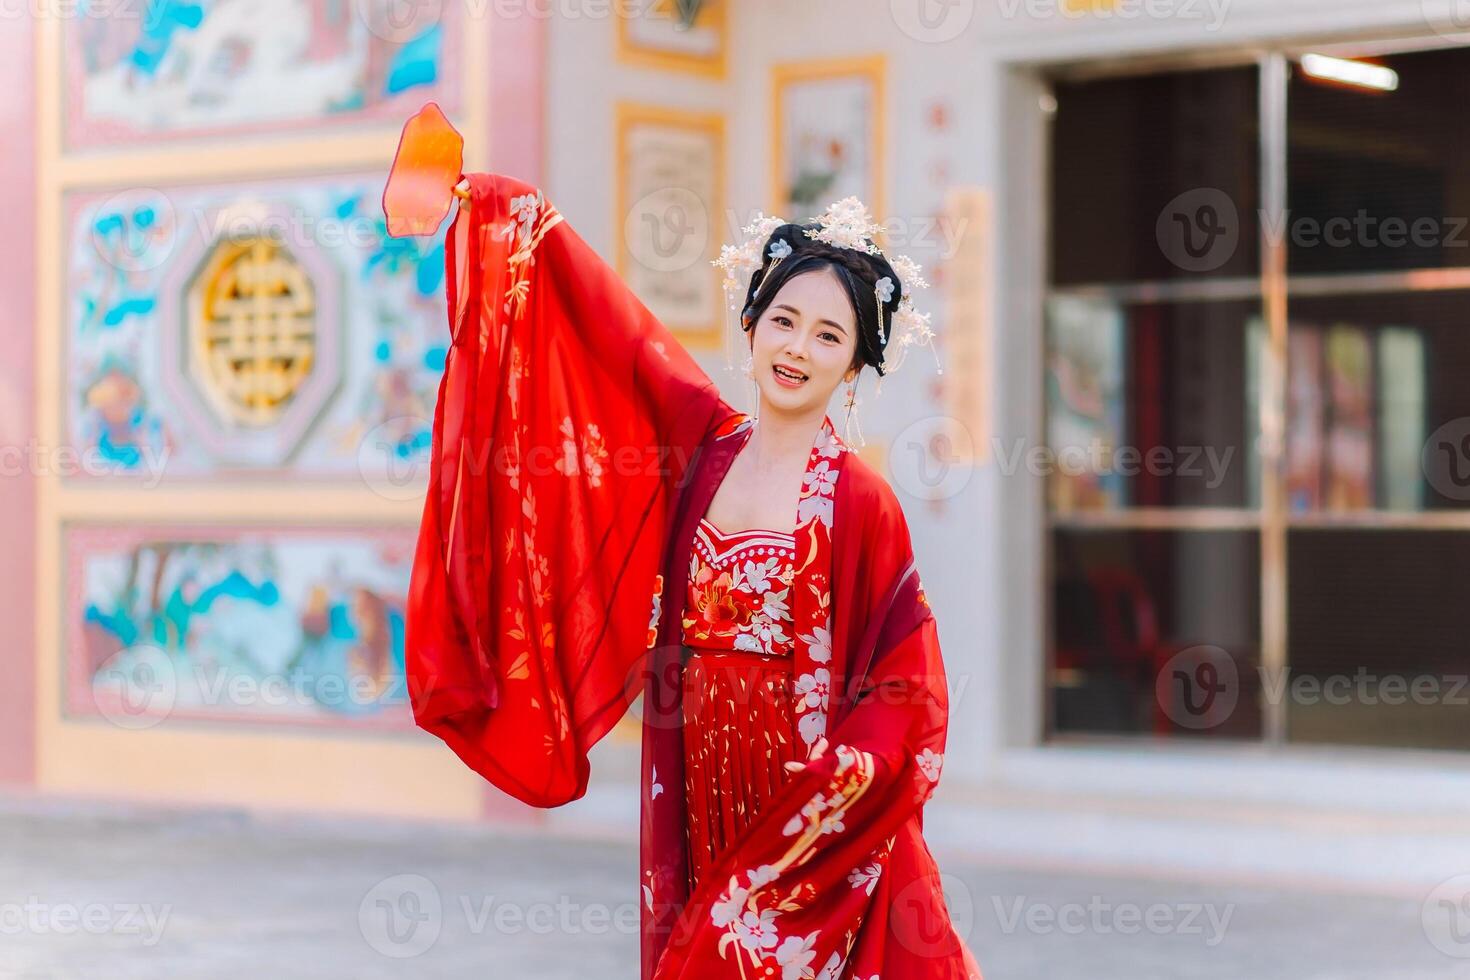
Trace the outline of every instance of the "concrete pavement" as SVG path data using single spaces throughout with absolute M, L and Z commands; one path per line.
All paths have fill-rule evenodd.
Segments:
M 636 856 L 630 841 L 452 825 L 426 825 L 0 798 L 0 978 L 228 980 L 523 977 L 569 980 L 636 977 Z M 938 850 L 954 913 L 991 980 L 1011 978 L 1332 980 L 1470 977 L 1470 936 L 1423 896 L 1290 888 L 1274 883 L 1098 874 Z

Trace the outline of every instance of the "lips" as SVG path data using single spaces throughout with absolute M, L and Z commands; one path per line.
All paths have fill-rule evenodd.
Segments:
M 784 365 L 773 365 L 773 372 L 778 382 L 784 385 L 793 387 L 798 386 L 807 380 L 807 375 Z

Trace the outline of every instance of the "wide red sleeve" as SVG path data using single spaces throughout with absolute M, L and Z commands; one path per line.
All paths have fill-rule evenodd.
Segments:
M 429 484 L 412 574 L 408 607 L 406 663 L 415 718 L 493 784 L 533 806 L 559 806 L 586 793 L 589 748 L 612 728 L 636 694 L 673 507 L 706 432 L 731 412 L 707 375 L 535 187 L 500 175 L 473 175 L 471 199 L 450 228 L 447 252 L 451 343 L 435 412 Z

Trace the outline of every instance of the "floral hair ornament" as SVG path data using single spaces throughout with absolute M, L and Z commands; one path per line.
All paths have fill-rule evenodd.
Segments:
M 836 247 L 847 248 L 887 258 L 902 283 L 903 291 L 896 309 L 885 325 L 884 307 L 891 302 L 896 284 L 886 275 L 875 284 L 879 338 L 885 352 L 879 384 L 885 376 L 900 367 L 910 346 L 925 342 L 934 350 L 937 374 L 944 371 L 934 348 L 930 314 L 918 312 L 913 302 L 913 290 L 928 288 L 920 266 L 907 256 L 887 257 L 874 241 L 883 228 L 873 220 L 866 206 L 853 195 L 830 204 L 824 213 L 813 220 L 816 227 L 804 230 L 809 238 Z M 762 263 L 761 247 L 776 229 L 787 223 L 784 218 L 760 214 L 742 230 L 743 240 L 739 245 L 725 245 L 713 264 L 725 271 L 723 286 L 729 310 L 738 311 L 749 289 L 751 279 Z M 778 262 L 792 254 L 791 244 L 778 240 L 771 245 L 765 283 Z M 725 340 L 726 363 L 733 368 L 732 335 L 727 329 Z
M 888 325 L 884 322 L 884 308 L 891 301 L 895 286 L 890 277 L 884 276 L 875 284 L 875 297 L 877 302 L 879 341 L 885 347 L 878 387 L 880 392 L 882 378 L 900 367 L 910 346 L 926 342 L 934 352 L 937 373 L 942 374 L 943 368 L 933 344 L 933 334 L 929 314 L 919 312 L 913 304 L 913 290 L 929 288 L 920 265 L 907 256 L 887 256 L 874 242 L 884 228 L 873 220 L 866 206 L 854 195 L 832 203 L 815 222 L 819 227 L 805 231 L 808 237 L 834 246 L 853 249 L 886 258 L 902 282 L 903 293 Z
M 724 271 L 722 286 L 729 311 L 740 311 L 752 278 L 763 262 L 761 251 L 762 246 L 776 229 L 787 223 L 784 218 L 757 213 L 756 217 L 742 229 L 742 242 L 738 245 L 723 244 L 719 259 L 712 260 L 712 264 Z M 774 268 L 778 262 L 791 254 L 791 245 L 783 241 L 773 242 L 770 250 L 771 264 L 767 271 Z M 733 369 L 733 333 L 727 328 L 724 332 L 724 350 L 727 369 Z

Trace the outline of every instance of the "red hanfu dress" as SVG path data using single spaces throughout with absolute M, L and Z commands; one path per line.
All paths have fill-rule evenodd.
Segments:
M 826 418 L 815 437 L 792 531 L 720 532 L 706 517 L 710 501 L 752 429 L 687 353 L 533 187 L 499 175 L 471 175 L 471 205 L 457 216 L 448 238 L 450 346 L 436 408 L 429 486 L 410 586 L 406 659 L 415 718 L 487 779 L 532 806 L 560 806 L 586 793 L 589 751 L 642 694 L 642 980 L 912 980 L 968 980 L 981 974 L 950 922 L 936 866 L 922 838 L 922 814 L 942 767 L 949 699 L 935 625 L 918 578 L 903 512 L 888 485 L 840 441 Z M 830 747 L 814 759 L 810 749 L 825 737 Z M 809 763 L 789 774 L 784 761 Z
M 795 543 L 792 534 L 755 529 L 725 535 L 707 519 L 701 519 L 692 551 L 690 583 L 683 618 L 683 639 L 687 653 L 683 664 L 685 788 L 690 854 L 690 885 L 695 888 L 725 850 L 737 843 L 764 802 L 774 796 L 788 779 L 783 764 L 803 758 L 795 725 L 791 620 L 787 600 L 795 578 Z

